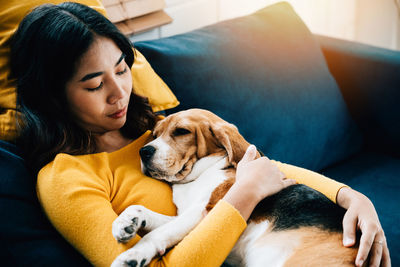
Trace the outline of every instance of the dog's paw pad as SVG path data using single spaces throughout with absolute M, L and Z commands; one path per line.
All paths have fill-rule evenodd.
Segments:
M 125 252 L 118 256 L 111 266 L 112 267 L 122 266 L 137 267 L 143 267 L 149 264 L 150 260 L 155 256 L 154 253 L 150 252 L 150 250 L 137 250 L 133 248 Z
M 146 220 L 143 218 L 144 214 L 141 208 L 137 206 L 131 206 L 126 209 L 113 223 L 112 228 L 112 233 L 115 238 L 118 242 L 125 243 L 134 237 L 139 229 L 146 227 Z
M 139 266 L 137 260 L 132 260 L 127 262 L 127 265 L 130 267 L 143 267 L 146 262 L 146 261 L 147 260 L 143 259 L 140 264 Z
M 127 232 L 128 234 L 132 234 L 134 231 L 134 227 L 131 225 L 126 227 L 125 226 L 124 231 Z
M 118 242 L 125 243 L 127 242 L 134 237 L 139 229 L 138 225 L 129 221 L 124 220 L 124 219 L 119 217 L 113 222 L 112 229 L 112 233 L 114 237 Z

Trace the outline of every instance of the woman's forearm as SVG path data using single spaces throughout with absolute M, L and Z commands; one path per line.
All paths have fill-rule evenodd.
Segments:
M 231 188 L 226 194 L 223 199 L 234 207 L 240 213 L 244 220 L 248 220 L 252 212 L 259 201 L 250 191 L 244 190 L 238 186 L 234 184 Z
M 336 203 L 338 193 L 341 188 L 348 187 L 344 184 L 336 181 L 325 176 L 310 170 L 288 164 L 283 163 L 276 161 L 272 161 L 277 165 L 280 170 L 284 173 L 286 177 L 295 180 L 299 183 L 304 184 L 318 191 L 328 197 L 332 202 Z

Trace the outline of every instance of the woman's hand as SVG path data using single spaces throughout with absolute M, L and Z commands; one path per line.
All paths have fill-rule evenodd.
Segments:
M 286 179 L 285 175 L 279 170 L 277 166 L 270 161 L 266 156 L 255 159 L 257 151 L 255 145 L 250 145 L 242 159 L 238 164 L 236 174 L 236 179 L 235 184 L 239 185 L 248 192 L 255 196 L 258 202 L 267 197 L 276 193 L 290 185 L 292 185 L 296 183 L 293 179 Z
M 362 232 L 358 253 L 356 259 L 356 266 L 362 266 L 368 257 L 369 255 L 369 266 L 391 266 L 389 252 L 384 232 L 379 221 L 378 216 L 372 203 L 366 196 L 358 192 L 347 187 L 344 187 L 339 190 L 337 197 L 337 204 L 346 209 L 347 209 L 343 221 L 343 242 L 344 246 L 349 247 L 354 246 L 356 239 L 356 231 L 359 230 Z
M 294 180 L 285 178 L 284 174 L 280 172 L 276 165 L 271 162 L 267 157 L 263 157 L 255 159 L 257 152 L 254 145 L 250 145 L 247 150 L 241 161 L 238 163 L 236 173 L 236 181 L 224 197 L 224 199 L 235 207 L 241 214 L 246 221 L 255 207 L 259 202 L 266 197 L 274 194 L 287 187 L 296 183 Z

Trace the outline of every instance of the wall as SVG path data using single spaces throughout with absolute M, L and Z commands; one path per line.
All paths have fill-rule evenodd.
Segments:
M 399 31 L 400 26 L 399 19 L 399 11 L 395 4 L 395 0 L 358 0 L 356 24 L 358 29 L 355 33 L 354 39 L 358 41 L 388 48 L 400 50 L 400 44 L 399 40 L 400 36 Z
M 396 7 L 394 0 L 288 0 L 313 33 L 361 42 L 377 46 L 393 49 L 400 49 L 400 34 L 399 13 Z M 167 6 L 165 10 L 174 20 L 171 24 L 131 37 L 132 41 L 146 40 L 160 38 L 182 33 L 224 20 L 248 14 L 273 3 L 279 2 L 279 0 L 166 0 Z

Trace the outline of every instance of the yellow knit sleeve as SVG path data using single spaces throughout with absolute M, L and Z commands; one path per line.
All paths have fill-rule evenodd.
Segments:
M 150 266 L 168 266 L 191 267 L 195 266 L 210 267 L 216 267 L 221 265 L 232 249 L 246 227 L 246 223 L 238 211 L 226 201 L 220 200 L 217 204 L 193 231 L 188 235 L 164 257 L 152 261 Z
M 344 184 L 336 181 L 332 179 L 326 177 L 318 173 L 302 168 L 272 160 L 284 174 L 288 178 L 296 180 L 299 183 L 304 184 L 322 193 L 332 201 L 336 203 L 337 194 L 341 188 L 347 186 Z
M 95 266 L 110 266 L 113 260 L 120 254 L 130 248 L 141 239 L 137 236 L 127 244 L 119 244 L 112 235 L 112 223 L 117 217 L 110 200 L 113 179 L 104 179 L 93 174 L 91 166 L 102 166 L 108 163 L 99 159 L 95 162 L 90 164 L 82 164 L 71 156 L 65 155 L 63 160 L 59 160 L 48 165 L 42 169 L 38 176 L 37 191 L 40 202 L 49 219 L 58 231 Z M 246 227 L 246 223 L 237 210 L 226 202 L 220 201 L 214 208 L 186 238 L 172 249 L 164 256 L 153 260 L 149 266 L 220 266 Z M 112 176 L 108 169 L 100 170 L 103 177 Z M 142 192 L 146 191 L 145 187 Z

